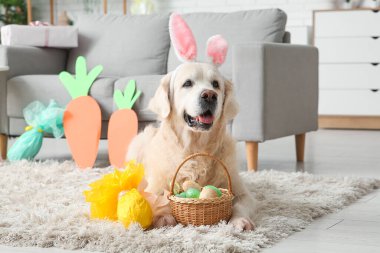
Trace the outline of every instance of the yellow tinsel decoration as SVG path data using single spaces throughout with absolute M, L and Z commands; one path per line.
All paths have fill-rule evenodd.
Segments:
M 144 228 L 149 227 L 152 221 L 152 211 L 149 204 L 141 195 L 137 190 L 138 187 L 144 176 L 144 169 L 142 164 L 139 164 L 134 161 L 131 161 L 126 164 L 126 168 L 122 170 L 117 169 L 112 173 L 105 175 L 100 179 L 90 184 L 91 189 L 84 192 L 85 198 L 87 202 L 90 202 L 90 217 L 100 219 L 120 220 L 126 227 L 133 222 L 138 222 Z M 119 194 L 122 192 L 127 192 L 123 195 L 119 201 Z M 118 213 L 123 215 L 122 217 L 118 217 Z

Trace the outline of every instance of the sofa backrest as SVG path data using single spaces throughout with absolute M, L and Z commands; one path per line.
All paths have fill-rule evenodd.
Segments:
M 197 43 L 198 54 L 197 61 L 206 61 L 206 43 L 209 37 L 216 34 L 220 34 L 226 39 L 229 44 L 229 49 L 225 63 L 220 68 L 221 72 L 228 78 L 232 78 L 232 48 L 234 44 L 243 44 L 257 41 L 272 42 L 283 42 L 287 17 L 283 11 L 278 9 L 267 9 L 263 10 L 258 10 L 242 11 L 227 13 L 200 13 L 182 14 L 183 17 L 193 32 Z M 174 70 L 180 63 L 176 56 L 172 46 L 169 53 L 168 66 L 168 71 Z
M 291 36 L 290 32 L 286 31 L 284 34 L 283 39 L 283 43 L 291 43 Z
M 81 15 L 76 23 L 79 31 L 79 47 L 74 49 L 69 52 L 67 68 L 69 72 L 74 72 L 76 58 L 81 55 L 86 57 L 89 67 L 100 64 L 105 67 L 101 76 L 123 77 L 132 75 L 159 74 L 165 74 L 167 70 L 167 60 L 170 43 L 170 39 L 168 29 L 169 14 L 165 15 L 133 16 L 99 15 Z

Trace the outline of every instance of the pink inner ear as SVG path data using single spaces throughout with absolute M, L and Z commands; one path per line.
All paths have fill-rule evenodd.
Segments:
M 210 37 L 207 42 L 207 54 L 212 60 L 213 64 L 218 65 L 224 64 L 226 56 L 228 48 L 228 44 L 226 40 L 220 35 L 215 35 L 211 37 Z
M 195 40 L 192 32 L 187 24 L 183 19 L 178 13 L 173 13 L 170 17 L 169 25 L 170 37 L 178 57 L 185 61 L 191 61 L 196 59 L 197 53 L 196 41 Z

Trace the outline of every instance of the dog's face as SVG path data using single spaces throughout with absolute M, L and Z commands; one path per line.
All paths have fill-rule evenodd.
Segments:
M 177 124 L 182 124 L 189 130 L 198 132 L 203 131 L 211 131 L 215 125 L 224 120 L 227 121 L 233 118 L 237 112 L 237 104 L 233 95 L 231 82 L 227 81 L 220 73 L 214 65 L 205 63 L 184 63 L 178 68 L 174 74 L 170 73 L 162 79 L 161 84 L 150 103 L 149 108 L 158 114 L 162 119 L 171 118 Z
M 217 69 L 213 66 L 208 64 L 194 63 L 185 63 L 178 69 L 174 78 L 173 93 L 173 110 L 176 114 L 177 118 L 182 118 L 190 129 L 194 131 L 207 131 L 211 129 L 215 121 L 219 119 L 222 111 L 222 107 L 224 99 L 224 80 Z

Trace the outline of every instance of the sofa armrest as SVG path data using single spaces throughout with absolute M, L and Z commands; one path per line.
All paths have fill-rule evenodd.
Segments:
M 67 51 L 66 49 L 47 48 L 43 48 L 22 46 L 6 46 L 0 45 L 0 66 L 9 66 L 8 79 L 19 75 L 40 74 L 57 74 L 62 71 L 66 69 Z
M 236 45 L 233 49 L 233 81 L 236 87 L 236 95 L 240 105 L 240 112 L 233 122 L 232 133 L 237 140 L 250 141 L 261 141 L 318 130 L 318 52 L 317 48 L 310 46 L 275 43 L 254 43 L 248 44 Z
M 7 113 L 7 80 L 13 77 L 21 75 L 50 74 L 57 74 L 66 68 L 67 50 L 63 49 L 44 48 L 20 46 L 6 46 L 0 45 L 0 133 L 7 134 L 9 133 L 9 125 Z M 4 67 L 10 68 L 7 72 Z
M 5 86 L 7 78 L 8 68 L 9 67 L 0 66 L 0 134 L 7 134 L 8 132 L 8 124 L 6 112 L 6 86 Z

